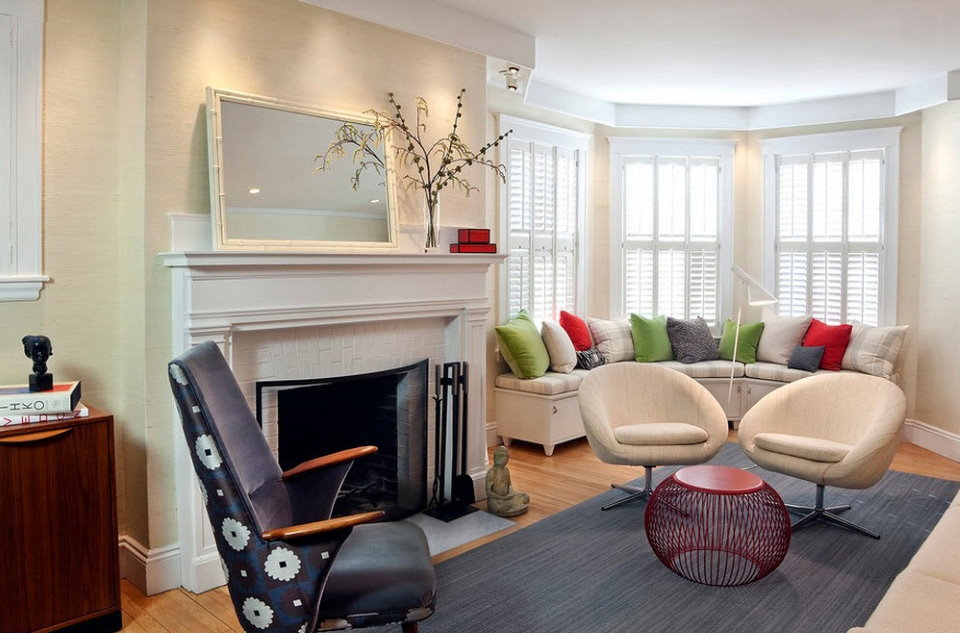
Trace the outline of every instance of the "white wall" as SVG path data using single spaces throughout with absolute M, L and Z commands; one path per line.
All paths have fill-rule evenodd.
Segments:
M 957 334 L 960 322 L 960 256 L 957 249 L 960 244 L 960 103 L 953 102 L 922 111 L 922 219 L 920 225 L 921 244 L 919 274 L 905 281 L 915 287 L 919 294 L 917 315 L 919 323 L 915 340 L 918 355 L 915 417 L 920 421 L 960 436 L 960 339 Z

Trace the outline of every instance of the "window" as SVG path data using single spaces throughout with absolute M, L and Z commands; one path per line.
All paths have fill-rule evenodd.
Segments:
M 779 298 L 778 312 L 784 316 L 809 314 L 829 324 L 859 322 L 871 325 L 895 322 L 896 263 L 896 225 L 899 127 L 874 130 L 763 140 L 765 192 L 765 220 L 768 249 L 765 268 L 766 281 Z
M 723 290 L 729 286 L 733 141 L 695 141 L 615 138 L 611 140 L 612 207 L 611 314 L 634 313 L 649 317 L 663 315 L 686 319 L 702 316 L 713 329 L 718 327 L 721 315 L 728 312 L 729 300 Z
M 501 316 L 506 319 L 524 308 L 536 319 L 558 319 L 560 310 L 576 312 L 581 308 L 582 287 L 580 238 L 584 217 L 584 158 L 588 137 L 571 131 L 504 116 L 500 120 L 501 130 L 514 129 L 505 144 L 507 176 L 502 198 L 503 234 L 506 238 L 508 255 L 501 284 L 503 290 Z
M 0 0 L 0 300 L 36 300 L 45 278 L 41 273 L 41 115 L 43 0 Z

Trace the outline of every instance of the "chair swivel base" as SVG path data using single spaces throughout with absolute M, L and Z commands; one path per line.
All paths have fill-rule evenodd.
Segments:
M 789 504 L 785 504 L 789 512 L 802 515 L 792 526 L 792 530 L 796 531 L 817 521 L 821 521 L 842 527 L 871 537 L 875 539 L 880 539 L 880 535 L 862 526 L 840 517 L 839 513 L 849 510 L 851 506 L 847 505 L 823 507 L 824 485 L 817 485 L 816 501 L 814 507 Z
M 646 500 L 653 493 L 652 482 L 652 476 L 653 466 L 644 466 L 645 471 L 643 487 L 631 486 L 620 484 L 612 483 L 610 487 L 630 493 L 626 496 L 600 507 L 604 511 L 638 500 Z

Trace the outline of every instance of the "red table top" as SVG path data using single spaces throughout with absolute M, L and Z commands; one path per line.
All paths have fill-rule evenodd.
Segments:
M 733 467 L 716 465 L 700 465 L 682 468 L 673 475 L 674 479 L 681 485 L 691 489 L 719 494 L 746 494 L 756 492 L 762 489 L 764 485 L 763 480 L 753 473 Z

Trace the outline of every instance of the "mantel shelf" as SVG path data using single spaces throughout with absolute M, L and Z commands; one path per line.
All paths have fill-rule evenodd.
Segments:
M 159 255 L 164 266 L 176 268 L 295 267 L 311 268 L 378 267 L 463 267 L 472 268 L 478 266 L 487 267 L 501 263 L 506 259 L 507 254 L 392 253 L 329 253 L 218 251 L 165 252 Z

